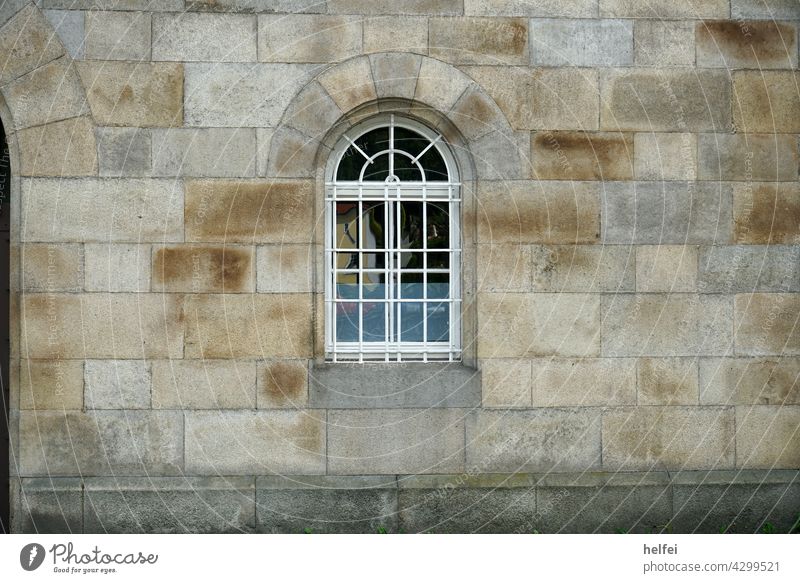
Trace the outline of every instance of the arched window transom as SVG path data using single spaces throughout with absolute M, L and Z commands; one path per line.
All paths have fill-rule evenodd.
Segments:
M 333 151 L 326 178 L 325 261 L 325 327 L 326 357 L 330 360 L 386 360 L 460 360 L 461 265 L 460 191 L 455 161 L 442 136 L 429 128 L 410 119 L 390 115 L 372 119 L 349 130 Z

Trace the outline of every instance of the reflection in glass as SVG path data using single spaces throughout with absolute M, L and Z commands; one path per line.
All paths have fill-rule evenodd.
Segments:
M 433 249 L 443 249 L 449 247 L 449 216 L 447 203 L 427 203 L 427 240 L 428 248 Z

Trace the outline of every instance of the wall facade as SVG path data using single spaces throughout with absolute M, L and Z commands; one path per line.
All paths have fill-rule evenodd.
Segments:
M 14 212 L 12 235 L 12 498 L 16 531 L 397 531 L 662 531 L 791 529 L 800 511 L 800 241 L 798 7 L 796 0 L 697 0 L 633 2 L 628 0 L 396 0 L 392 2 L 289 0 L 42 0 L 5 2 L 0 9 L 0 110 L 12 152 Z M 337 138 L 357 121 L 385 112 L 412 117 L 442 132 L 457 155 L 464 187 L 464 362 L 459 365 L 335 365 L 323 363 L 322 252 L 324 169 Z

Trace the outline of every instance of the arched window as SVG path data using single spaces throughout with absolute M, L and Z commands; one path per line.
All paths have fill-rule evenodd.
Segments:
M 326 358 L 333 361 L 350 360 L 420 361 L 460 359 L 461 245 L 459 181 L 455 161 L 442 136 L 428 127 L 409 119 L 391 115 L 373 118 L 347 131 L 332 153 L 326 176 L 325 271 L 325 328 Z

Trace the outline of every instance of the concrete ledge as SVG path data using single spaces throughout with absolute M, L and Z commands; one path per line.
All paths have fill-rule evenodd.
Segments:
M 309 406 L 313 408 L 356 409 L 389 408 L 478 407 L 481 402 L 481 380 L 479 371 L 459 363 L 392 363 L 360 364 L 339 363 L 335 364 L 314 364 L 310 371 Z

